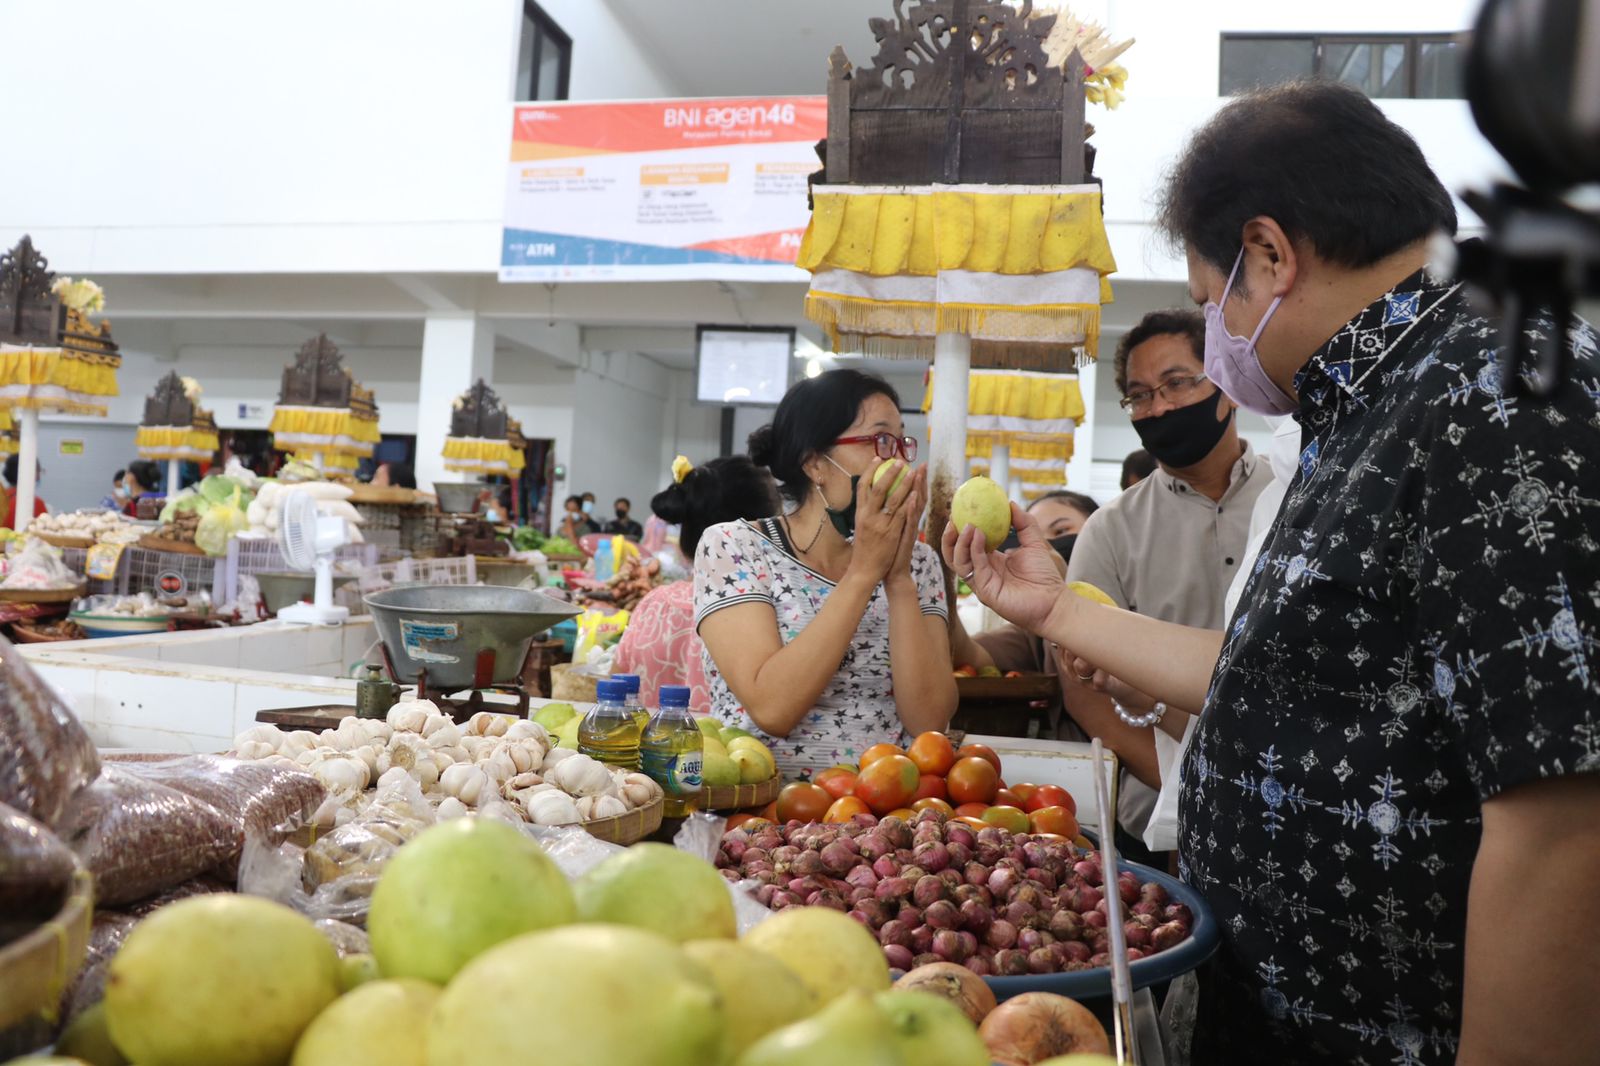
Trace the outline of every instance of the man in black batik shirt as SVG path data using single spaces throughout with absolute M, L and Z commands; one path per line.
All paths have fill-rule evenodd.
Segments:
M 1427 265 L 1430 234 L 1454 233 L 1454 208 L 1413 141 L 1358 92 L 1330 83 L 1301 83 L 1237 97 L 1193 137 L 1169 182 L 1161 221 L 1187 249 L 1191 297 L 1207 308 L 1206 373 L 1243 407 L 1297 417 L 1303 433 L 1299 468 L 1224 635 L 1176 627 L 1061 595 L 1038 531 L 1016 514 L 1023 548 L 1004 556 L 972 550 L 972 536 L 946 532 L 946 556 L 988 605 L 1132 685 L 1179 706 L 1204 706 L 1182 770 L 1180 871 L 1205 897 L 1222 927 L 1223 949 L 1204 974 L 1195 1063 L 1479 1064 L 1600 1062 L 1599 957 L 1600 811 L 1600 360 L 1595 330 L 1580 321 L 1561 339 L 1575 355 L 1571 380 L 1553 399 L 1522 395 L 1501 382 L 1499 322 Z

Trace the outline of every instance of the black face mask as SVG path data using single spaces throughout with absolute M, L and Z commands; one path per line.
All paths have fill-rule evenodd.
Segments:
M 1062 557 L 1064 561 L 1070 563 L 1070 559 L 1073 548 L 1078 537 L 1077 533 L 1071 533 L 1048 539 L 1050 546 Z
M 619 510 L 615 512 L 617 521 L 621 522 L 627 520 L 629 516 L 629 512 L 626 510 Z
M 1233 412 L 1219 422 L 1217 413 L 1223 394 L 1217 388 L 1210 397 L 1187 406 L 1171 410 L 1162 415 L 1134 420 L 1132 424 L 1144 447 L 1159 462 L 1167 466 L 1180 469 L 1194 466 L 1206 457 L 1221 439 L 1232 420 Z
M 850 502 L 845 508 L 836 510 L 829 506 L 826 497 L 822 495 L 826 516 L 840 536 L 846 539 L 853 537 L 857 503 L 857 491 L 860 479 L 860 475 L 850 475 Z M 821 496 L 821 489 L 819 485 L 816 490 Z

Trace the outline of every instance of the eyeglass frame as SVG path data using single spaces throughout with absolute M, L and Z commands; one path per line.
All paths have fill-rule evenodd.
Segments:
M 885 431 L 874 434 L 838 438 L 833 442 L 833 446 L 872 443 L 878 458 L 887 461 L 898 457 L 909 463 L 915 462 L 919 442 L 912 436 L 897 436 Z
M 1175 387 L 1182 389 L 1185 393 L 1212 379 L 1202 370 L 1194 375 L 1175 376 L 1167 378 L 1154 389 L 1126 394 L 1118 402 L 1118 406 L 1128 413 L 1132 414 L 1136 407 L 1148 407 L 1158 395 L 1172 403 L 1175 398 L 1166 391 Z M 1142 396 L 1143 404 L 1139 401 Z

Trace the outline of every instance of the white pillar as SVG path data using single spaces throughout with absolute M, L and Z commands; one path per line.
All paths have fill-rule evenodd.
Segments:
M 166 495 L 169 499 L 176 496 L 180 488 L 180 461 L 176 458 L 170 458 L 167 462 Z
M 463 476 L 445 471 L 442 452 L 450 427 L 453 401 L 472 386 L 479 377 L 493 385 L 494 331 L 474 313 L 430 313 L 425 320 L 418 399 L 415 471 L 419 489 L 429 492 L 435 482 L 461 482 Z
M 1085 411 L 1084 421 L 1075 428 L 1073 456 L 1067 465 L 1067 485 L 1075 491 L 1090 493 L 1094 445 L 1097 364 L 1090 363 L 1079 370 L 1079 378 Z
M 929 417 L 929 481 L 931 506 L 927 531 L 929 543 L 937 544 L 948 519 L 951 496 L 966 476 L 966 425 L 968 413 L 971 340 L 965 334 L 941 333 L 935 337 L 935 357 L 932 369 L 933 402 Z
M 1009 498 L 1013 498 L 1013 485 L 1010 468 L 1010 448 L 1008 443 L 997 443 L 992 450 L 989 476 L 1005 490 Z
M 35 407 L 18 408 L 16 421 L 19 433 L 18 472 L 16 491 L 15 531 L 20 533 L 26 530 L 32 519 L 35 505 L 38 455 L 39 412 Z

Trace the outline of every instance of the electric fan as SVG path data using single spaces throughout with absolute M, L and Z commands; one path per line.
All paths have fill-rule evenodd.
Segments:
M 349 541 L 346 521 L 342 518 L 319 515 L 314 497 L 301 490 L 290 490 L 283 499 L 279 521 L 278 544 L 288 566 L 297 571 L 315 571 L 314 595 L 311 603 L 297 603 L 278 611 L 278 618 L 287 622 L 330 625 L 341 624 L 349 618 L 349 608 L 333 604 L 332 570 L 334 553 Z

